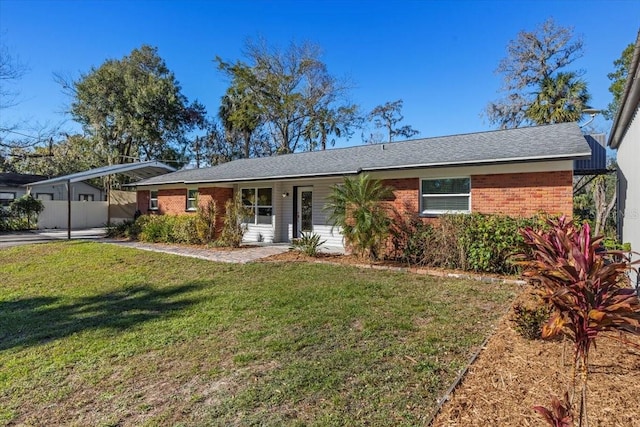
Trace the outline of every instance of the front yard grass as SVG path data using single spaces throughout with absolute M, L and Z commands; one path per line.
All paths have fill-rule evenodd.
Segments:
M 518 292 L 516 286 L 437 278 L 332 265 L 271 263 L 231 265 L 88 242 L 66 242 L 0 249 L 0 424 L 54 425 L 414 425 L 426 422 L 438 400 Z

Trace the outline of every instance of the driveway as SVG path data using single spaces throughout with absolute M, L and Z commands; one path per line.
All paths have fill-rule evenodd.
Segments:
M 232 250 L 206 248 L 194 246 L 178 245 L 156 244 L 105 238 L 105 228 L 93 228 L 84 230 L 72 230 L 71 239 L 88 240 L 94 240 L 98 242 L 134 248 L 141 250 L 160 252 L 189 257 L 193 257 L 212 261 L 243 264 L 290 250 L 288 244 L 276 244 L 254 245 Z M 0 249 L 20 245 L 41 243 L 67 239 L 67 230 L 36 230 L 25 232 L 0 233 Z
M 67 231 L 56 229 L 46 229 L 44 230 L 37 230 L 17 232 L 0 233 L 0 249 L 14 246 L 48 242 L 58 240 L 67 240 Z M 71 230 L 71 238 L 87 240 L 100 239 L 105 236 L 105 228 L 90 228 L 92 229 Z

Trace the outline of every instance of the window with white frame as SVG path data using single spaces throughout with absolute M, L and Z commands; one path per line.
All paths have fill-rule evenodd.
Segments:
M 470 213 L 471 181 L 469 177 L 458 177 L 456 178 L 423 179 L 421 183 L 421 213 L 425 215 L 434 215 L 448 213 Z
M 158 210 L 158 190 L 151 190 L 150 193 L 149 206 L 149 210 Z
M 196 189 L 188 189 L 187 192 L 187 197 L 186 210 L 189 211 L 193 211 L 197 210 L 197 202 L 198 190 Z
M 39 200 L 44 201 L 48 201 L 53 200 L 53 193 L 36 193 L 36 199 Z
M 16 197 L 16 193 L 14 192 L 0 192 L 0 207 L 9 207 Z
M 79 201 L 94 201 L 94 195 L 92 194 L 79 194 L 78 199 L 79 197 Z
M 261 224 L 272 225 L 273 207 L 272 188 L 243 188 L 241 191 L 243 205 L 251 212 L 251 216 L 245 218 L 244 222 L 251 224 Z

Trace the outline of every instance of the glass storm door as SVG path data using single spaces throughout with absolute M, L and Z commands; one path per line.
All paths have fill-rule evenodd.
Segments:
M 298 190 L 298 230 L 299 234 L 313 231 L 312 205 L 312 197 L 313 187 L 300 187 Z

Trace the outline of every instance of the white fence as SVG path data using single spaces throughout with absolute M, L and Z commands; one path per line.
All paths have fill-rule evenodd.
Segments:
M 108 211 L 108 202 L 92 201 L 71 201 L 71 229 L 77 229 L 99 227 L 103 226 L 107 223 Z M 43 201 L 44 209 L 38 218 L 38 228 L 42 229 L 57 228 L 62 228 L 66 229 L 68 224 L 68 201 L 52 200 L 54 201 Z

